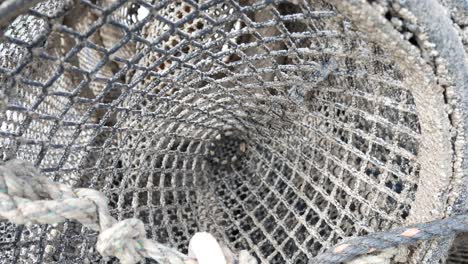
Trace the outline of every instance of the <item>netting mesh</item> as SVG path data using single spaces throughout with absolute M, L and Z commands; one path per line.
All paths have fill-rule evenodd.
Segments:
M 263 263 L 303 263 L 346 237 L 359 235 L 403 225 L 410 213 L 418 188 L 421 166 L 419 157 L 421 132 L 419 116 L 412 90 L 404 81 L 413 73 L 403 72 L 390 53 L 356 29 L 352 23 L 324 1 L 156 1 L 133 0 L 69 1 L 47 0 L 8 24 L 0 44 L 0 82 L 4 88 L 5 108 L 1 116 L 0 145 L 4 159 L 15 157 L 32 161 L 53 179 L 79 187 L 88 187 L 103 191 L 109 199 L 112 214 L 118 219 L 136 217 L 144 221 L 150 238 L 186 251 L 189 239 L 196 231 L 207 230 L 232 249 L 248 249 Z M 17 263 L 86 263 L 105 262 L 95 250 L 96 233 L 71 222 L 53 226 L 21 226 L 0 222 L 0 259 Z

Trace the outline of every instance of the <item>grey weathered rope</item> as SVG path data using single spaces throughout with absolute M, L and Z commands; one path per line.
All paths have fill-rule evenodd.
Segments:
M 107 201 L 103 194 L 97 191 L 89 189 L 73 189 L 61 183 L 53 182 L 41 175 L 30 163 L 19 160 L 12 160 L 0 165 L 0 218 L 4 218 L 16 224 L 49 224 L 62 222 L 68 219 L 73 219 L 92 229 L 100 232 L 97 244 L 98 251 L 104 256 L 115 256 L 123 263 L 136 263 L 147 257 L 165 263 L 177 264 L 188 263 L 196 263 L 196 261 L 181 253 L 171 248 L 147 239 L 143 223 L 137 219 L 128 219 L 118 222 L 110 215 L 107 206 Z
M 161 263 L 176 264 L 208 264 L 210 256 L 203 256 L 206 262 L 199 262 L 194 258 L 181 253 L 173 249 L 146 238 L 146 233 L 143 222 L 137 219 L 128 219 L 118 222 L 110 215 L 106 197 L 99 191 L 83 188 L 75 190 L 64 184 L 53 182 L 41 175 L 33 165 L 28 162 L 20 160 L 10 160 L 0 165 L 0 217 L 16 224 L 55 224 L 70 219 L 78 221 L 87 227 L 100 232 L 96 247 L 102 256 L 116 256 L 123 264 L 131 264 L 140 262 L 145 258 L 151 258 Z M 226 248 L 220 248 L 217 257 L 224 258 L 226 263 L 256 264 L 256 260 L 245 251 L 239 252 L 239 256 L 235 256 Z M 208 237 L 202 233 L 198 233 L 203 235 L 205 241 L 210 240 L 211 244 L 218 243 L 208 233 Z M 205 246 L 202 239 L 199 243 L 198 248 Z M 199 257 L 201 252 L 189 252 Z
M 432 221 L 427 223 L 417 224 L 384 232 L 380 232 L 361 237 L 354 238 L 340 244 L 332 248 L 320 255 L 310 261 L 311 264 L 339 263 L 349 261 L 358 256 L 398 246 L 414 244 L 419 241 L 432 239 L 438 237 L 448 236 L 468 231 L 468 215 L 458 215 L 445 219 Z
M 73 189 L 63 184 L 51 181 L 42 175 L 28 162 L 19 160 L 12 160 L 0 165 L 0 217 L 17 224 L 48 224 L 62 222 L 68 219 L 73 219 L 94 230 L 101 232 L 98 239 L 97 246 L 98 251 L 104 256 L 115 256 L 120 259 L 122 263 L 137 263 L 146 257 L 167 263 L 196 263 L 195 260 L 173 249 L 145 238 L 146 234 L 143 223 L 137 219 L 128 219 L 118 222 L 109 214 L 106 198 L 100 192 L 89 189 Z M 375 233 L 367 236 L 355 238 L 340 244 L 311 260 L 310 263 L 338 263 L 348 261 L 358 256 L 369 253 L 403 245 L 413 244 L 419 241 L 432 239 L 436 237 L 447 236 L 468 231 L 468 215 L 460 215 L 445 219 L 396 229 L 391 231 Z

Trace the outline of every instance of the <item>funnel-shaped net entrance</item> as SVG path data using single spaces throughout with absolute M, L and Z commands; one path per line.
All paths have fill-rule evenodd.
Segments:
M 50 1 L 39 4 L 29 13 L 20 16 L 6 28 L 0 47 L 0 80 L 5 88 L 5 113 L 1 118 L 0 143 L 4 159 L 15 157 L 32 161 L 53 179 L 78 187 L 88 187 L 102 191 L 108 197 L 112 215 L 118 219 L 134 217 L 143 221 L 150 238 L 185 251 L 191 236 L 199 230 L 209 231 L 232 250 L 247 249 L 262 263 L 304 263 L 346 237 L 360 235 L 404 225 L 415 201 L 421 172 L 420 144 L 422 135 L 419 112 L 433 105 L 416 105 L 415 95 L 407 80 L 415 73 L 403 71 L 400 65 L 388 51 L 359 30 L 331 5 L 321 1 L 139 1 Z M 93 263 L 103 261 L 94 248 L 97 234 L 74 222 L 51 226 L 19 226 L 1 222 L 0 227 L 0 258 L 10 261 L 63 262 Z

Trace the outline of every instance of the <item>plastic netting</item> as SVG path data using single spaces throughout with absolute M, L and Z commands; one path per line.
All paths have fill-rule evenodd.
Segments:
M 103 191 L 109 199 L 112 214 L 118 219 L 136 217 L 144 222 L 150 238 L 186 252 L 190 236 L 201 230 L 210 232 L 233 250 L 248 249 L 261 263 L 304 263 L 346 237 L 362 235 L 403 225 L 418 219 L 413 211 L 423 171 L 428 170 L 421 161 L 421 141 L 431 133 L 422 131 L 421 113 L 429 109 L 457 109 L 450 99 L 434 106 L 417 97 L 409 81 L 417 73 L 408 71 L 386 48 L 356 27 L 353 22 L 326 1 L 202 1 L 48 0 L 40 3 L 5 26 L 0 43 L 0 107 L 0 146 L 4 160 L 14 157 L 31 161 L 52 179 L 79 187 L 87 187 Z M 52 226 L 19 226 L 0 221 L 0 263 L 105 263 L 95 249 L 96 233 L 72 221 Z M 418 40 L 392 10 L 383 15 L 399 29 L 402 41 L 415 45 Z M 454 142 L 456 126 L 445 115 L 433 123 L 448 124 L 439 134 L 450 144 Z M 455 174 L 453 160 L 460 156 L 450 146 L 439 150 L 436 143 L 432 148 L 450 160 L 448 170 Z M 445 211 L 455 202 L 446 194 L 442 207 L 426 209 Z M 415 254 L 408 257 L 414 262 L 422 256 Z M 426 97 L 442 98 L 441 92 Z M 384 0 L 375 9 L 386 7 Z M 452 182 L 446 189 L 456 188 Z

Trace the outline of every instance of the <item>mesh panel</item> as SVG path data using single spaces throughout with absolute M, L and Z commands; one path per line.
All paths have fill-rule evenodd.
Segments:
M 467 239 L 467 235 L 466 233 L 458 236 L 455 241 L 450 251 L 449 257 L 447 261 L 447 263 L 452 264 L 460 264 L 467 263 L 468 256 L 467 247 L 467 243 L 468 243 Z
M 403 225 L 409 214 L 417 192 L 421 166 L 419 160 L 421 128 L 411 88 L 404 84 L 408 76 L 382 47 L 368 39 L 330 5 L 321 1 L 306 1 L 302 3 L 242 0 L 238 1 L 68 1 L 48 0 L 21 16 L 9 25 L 0 44 L 0 81 L 12 95 L 7 96 L 9 107 L 1 117 L 0 144 L 4 159 L 14 156 L 32 161 L 53 179 L 78 187 L 88 187 L 103 191 L 109 199 L 112 214 L 119 220 L 135 216 L 145 223 L 149 237 L 187 252 L 188 239 L 197 231 L 207 230 L 232 249 L 248 249 L 263 263 L 303 263 L 344 238 Z M 18 263 L 43 262 L 104 262 L 94 248 L 97 234 L 74 222 L 51 226 L 17 226 L 1 222 L 0 227 L 0 259 Z

